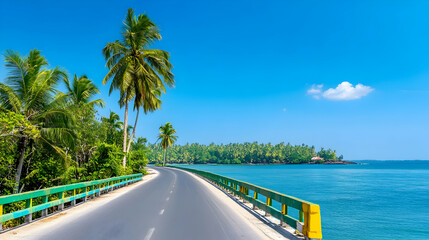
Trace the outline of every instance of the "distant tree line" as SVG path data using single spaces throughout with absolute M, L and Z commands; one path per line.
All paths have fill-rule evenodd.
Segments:
M 337 156 L 336 151 L 322 148 L 316 152 L 315 147 L 306 145 L 292 145 L 289 143 L 281 143 L 276 145 L 259 143 L 255 142 L 251 143 L 234 143 L 223 145 L 217 145 L 213 143 L 209 145 L 204 145 L 196 143 L 183 145 L 174 145 L 168 150 L 167 163 L 208 164 L 206 163 L 229 164 L 270 164 L 281 163 L 285 164 L 318 163 L 337 161 L 342 161 L 343 155 Z M 163 149 L 157 144 L 149 144 L 146 146 L 151 150 L 148 154 L 149 163 L 160 163 L 163 159 Z M 310 159 L 317 156 L 324 160 L 313 161 Z

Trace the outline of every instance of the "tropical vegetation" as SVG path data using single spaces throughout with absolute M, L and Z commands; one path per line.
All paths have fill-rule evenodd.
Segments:
M 0 85 L 0 191 L 2 195 L 88 180 L 92 180 L 139 172 L 143 173 L 147 162 L 146 151 L 144 143 L 131 141 L 130 164 L 125 168 L 120 164 L 124 154 L 120 148 L 122 132 L 122 125 L 117 114 L 111 111 L 109 118 L 102 117 L 100 121 L 96 119 L 97 107 L 104 107 L 103 99 L 97 98 L 99 90 L 92 80 L 85 75 L 79 76 L 75 74 L 70 78 L 66 71 L 59 67 L 50 67 L 47 61 L 38 50 L 31 50 L 27 57 L 13 51 L 7 51 L 4 56 L 8 73 L 6 78 Z M 66 92 L 59 91 L 60 84 L 65 86 Z
M 134 10 L 129 9 L 125 19 L 121 39 L 107 44 L 102 50 L 108 72 L 102 83 L 111 82 L 110 92 L 118 89 L 120 93 L 119 105 L 126 108 L 123 122 L 117 113 L 111 111 L 108 116 L 99 117 L 97 110 L 104 107 L 105 103 L 99 96 L 100 92 L 96 84 L 86 75 L 70 74 L 63 68 L 50 66 L 39 50 L 31 50 L 27 56 L 11 50 L 5 52 L 4 57 L 7 74 L 5 79 L 0 79 L 0 195 L 16 193 L 84 181 L 94 180 L 135 173 L 146 173 L 144 168 L 147 164 L 147 139 L 135 136 L 140 110 L 145 114 L 161 109 L 161 94 L 166 92 L 166 86 L 173 87 L 175 83 L 168 52 L 162 50 L 149 48 L 152 43 L 162 38 L 157 27 L 145 14 L 134 16 Z M 128 105 L 133 102 L 133 110 L 137 111 L 134 126 L 128 126 Z M 10 212 L 25 208 L 24 202 L 4 206 L 4 212 Z M 12 227 L 21 224 L 24 219 L 20 218 L 4 223 L 3 227 Z
M 277 163 L 288 164 L 317 163 L 326 163 L 340 161 L 344 158 L 342 155 L 338 156 L 335 150 L 321 148 L 318 152 L 314 146 L 303 145 L 294 145 L 282 143 L 274 145 L 270 144 L 262 144 L 255 142 L 253 143 L 234 143 L 223 145 L 217 145 L 213 143 L 209 145 L 204 145 L 196 143 L 183 145 L 174 145 L 170 147 L 168 162 L 171 163 L 197 164 L 215 163 L 220 164 L 273 164 Z M 148 158 L 152 164 L 162 162 L 165 149 L 157 144 L 148 144 L 148 148 L 151 150 L 148 154 Z M 321 160 L 313 161 L 310 159 L 317 156 L 323 159 Z

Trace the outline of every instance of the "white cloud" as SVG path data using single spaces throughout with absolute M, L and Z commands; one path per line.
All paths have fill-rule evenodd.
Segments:
M 285 112 L 288 110 L 285 108 L 283 108 L 282 111 Z
M 367 95 L 375 89 L 368 86 L 365 86 L 361 84 L 358 84 L 354 87 L 350 82 L 344 81 L 335 88 L 330 88 L 323 92 L 323 85 L 313 85 L 306 93 L 312 95 L 315 99 L 319 99 L 322 97 L 329 100 L 337 100 L 339 101 L 344 100 L 354 100 L 359 99 Z
M 311 88 L 307 90 L 307 94 L 309 94 L 315 96 L 321 93 L 323 86 L 323 84 L 318 85 L 314 84 L 313 84 Z

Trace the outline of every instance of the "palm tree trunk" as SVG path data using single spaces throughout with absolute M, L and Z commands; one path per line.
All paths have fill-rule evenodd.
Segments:
M 164 151 L 164 157 L 163 166 L 165 166 L 166 154 L 167 148 L 165 148 Z
M 22 169 L 25 155 L 25 153 L 27 145 L 27 141 L 28 141 L 27 137 L 24 137 L 20 139 L 20 147 L 19 145 L 20 150 L 20 154 L 18 166 L 16 173 L 15 180 L 15 184 L 14 188 L 13 193 L 18 193 L 19 191 L 19 184 L 21 176 Z
M 125 104 L 125 108 L 124 125 L 124 132 L 123 147 L 123 151 L 124 155 L 126 153 L 127 139 L 127 131 L 128 123 L 127 125 L 128 117 L 128 100 L 126 100 Z M 123 166 L 125 169 L 126 165 L 126 156 L 124 156 L 123 162 Z
M 139 114 L 139 109 L 137 109 L 137 113 L 135 122 L 132 134 L 130 138 L 128 143 L 127 152 L 131 151 L 130 150 L 131 144 L 133 141 L 134 135 L 135 137 L 136 128 L 138 120 Z
M 130 138 L 128 143 L 127 150 L 126 152 L 129 153 L 131 145 L 132 142 L 136 131 L 137 122 L 138 122 L 139 113 L 139 109 L 138 107 L 137 112 L 136 118 L 132 134 Z M 124 161 L 126 161 L 126 154 L 124 157 Z

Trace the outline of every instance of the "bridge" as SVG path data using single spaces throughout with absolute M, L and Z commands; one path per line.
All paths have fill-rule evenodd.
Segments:
M 158 175 L 141 178 L 141 174 L 131 175 L 102 180 L 79 183 L 0 197 L 0 222 L 23 218 L 25 223 L 19 227 L 5 230 L 0 235 L 0 239 L 52 239 L 142 239 L 146 240 L 165 239 L 273 239 L 322 239 L 319 206 L 315 204 L 282 194 L 244 182 L 207 172 L 178 167 L 151 167 Z M 23 207 L 9 212 L 3 211 L 4 206 L 13 204 Z M 294 209 L 299 212 L 299 220 L 290 216 L 288 209 Z

